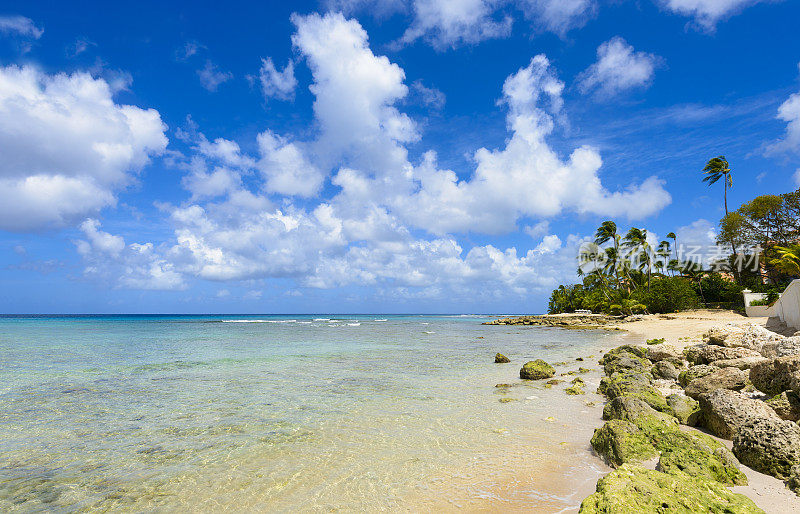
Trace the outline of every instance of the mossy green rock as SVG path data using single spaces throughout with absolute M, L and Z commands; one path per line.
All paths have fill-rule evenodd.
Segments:
M 495 363 L 509 363 L 510 359 L 504 355 L 500 353 L 496 353 L 495 359 Z
M 667 397 L 667 402 L 673 410 L 673 413 L 680 423 L 689 426 L 696 426 L 699 421 L 701 412 L 699 407 L 699 403 L 695 400 L 679 394 L 674 394 Z
M 626 353 L 631 354 L 637 357 L 646 358 L 647 354 L 647 348 L 639 346 L 631 345 L 621 345 L 623 346 L 616 347 L 606 353 L 603 357 L 603 361 L 610 358 Z
M 595 492 L 583 501 L 579 512 L 583 514 L 607 513 L 624 514 L 638 514 L 647 512 L 668 513 L 691 513 L 698 512 L 720 514 L 747 513 L 764 513 L 750 499 L 743 495 L 732 492 L 719 482 L 694 478 L 685 474 L 668 474 L 643 468 L 639 466 L 626 464 L 599 480 Z
M 582 387 L 582 384 L 575 384 L 565 389 L 566 394 L 571 395 L 581 395 L 585 394 L 585 392 Z
M 712 438 L 703 434 L 686 433 L 679 430 L 675 417 L 654 410 L 640 399 L 625 397 L 617 397 L 605 406 L 603 412 L 603 420 L 621 420 L 636 426 L 649 444 L 661 453 L 660 465 L 662 470 L 668 472 L 684 472 L 698 477 L 710 479 L 731 485 L 746 484 L 746 479 L 738 468 L 738 463 L 732 453 Z
M 629 345 L 625 345 L 614 349 L 605 354 L 599 362 L 604 368 L 606 374 L 610 375 L 619 371 L 630 370 L 642 372 L 649 371 L 652 365 L 650 361 L 646 359 L 646 349 Z
M 655 448 L 650 444 L 645 434 L 634 424 L 628 421 L 615 419 L 605 423 L 601 428 L 596 430 L 591 440 L 591 445 L 600 456 L 613 468 L 629 462 L 641 462 L 657 455 Z
M 616 373 L 609 377 L 604 377 L 601 381 L 598 392 L 605 394 L 608 399 L 612 400 L 617 397 L 624 396 L 641 399 L 656 410 L 672 415 L 672 409 L 667 403 L 665 398 L 656 388 L 652 386 L 647 376 L 641 373 L 622 372 Z
M 686 387 L 691 381 L 708 375 L 719 369 L 719 367 L 702 364 L 700 365 L 695 365 L 690 367 L 686 370 L 679 372 L 678 381 L 681 386 Z
M 731 452 L 721 444 L 705 434 L 676 431 L 663 435 L 656 446 L 661 454 L 656 470 L 668 473 L 685 473 L 693 477 L 708 479 L 716 481 L 726 485 L 747 485 L 747 478 L 738 467 L 738 462 Z
M 538 358 L 537 360 L 528 362 L 524 364 L 520 371 L 520 378 L 524 379 L 535 380 L 550 378 L 555 375 L 555 369 L 545 361 Z

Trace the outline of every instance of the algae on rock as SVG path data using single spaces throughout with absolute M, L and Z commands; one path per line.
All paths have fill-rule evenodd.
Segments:
M 582 502 L 579 513 L 584 514 L 615 513 L 620 514 L 637 514 L 647 512 L 660 512 L 664 513 L 677 512 L 735 513 L 747 514 L 764 512 L 745 496 L 732 492 L 719 482 L 694 478 L 684 473 L 670 474 L 646 469 L 640 466 L 625 464 L 598 481 L 596 491 Z
M 596 430 L 591 440 L 591 445 L 600 456 L 612 467 L 617 467 L 629 462 L 641 462 L 657 455 L 655 448 L 650 444 L 647 437 L 635 424 L 624 420 L 615 419 L 607 422 L 600 428 Z
M 543 360 L 537 359 L 538 360 L 526 362 L 520 370 L 520 378 L 532 380 L 537 380 L 554 377 L 555 373 L 555 369 L 549 364 Z

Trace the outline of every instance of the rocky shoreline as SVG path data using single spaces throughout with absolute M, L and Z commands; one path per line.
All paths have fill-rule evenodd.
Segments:
M 702 343 L 679 349 L 670 344 L 622 345 L 605 353 L 599 363 L 604 373 L 597 391 L 608 399 L 603 410 L 604 425 L 596 430 L 591 440 L 591 447 L 614 471 L 598 480 L 596 492 L 582 501 L 580 513 L 613 512 L 764 512 L 752 499 L 731 489 L 749 483 L 743 466 L 783 481 L 789 489 L 800 494 L 800 336 L 783 336 L 754 324 L 720 326 L 705 332 Z M 527 362 L 520 371 L 521 379 L 546 380 L 554 375 L 554 369 L 542 360 Z M 575 380 L 572 394 L 581 394 L 582 381 Z
M 597 314 L 561 314 L 557 315 L 541 315 L 510 317 L 504 318 L 483 323 L 485 325 L 513 325 L 546 326 L 568 328 L 601 328 L 611 325 L 615 325 L 629 321 L 636 321 L 638 317 L 628 317 L 612 316 Z

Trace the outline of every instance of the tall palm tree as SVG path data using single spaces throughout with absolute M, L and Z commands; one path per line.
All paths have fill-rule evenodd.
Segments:
M 604 221 L 597 230 L 595 236 L 595 244 L 601 245 L 611 240 L 614 245 L 606 250 L 607 258 L 607 270 L 612 272 L 619 290 L 620 285 L 619 268 L 619 258 L 620 236 L 617 232 L 617 225 L 612 221 Z
M 624 244 L 634 256 L 637 264 L 640 269 L 647 267 L 647 280 L 648 292 L 650 288 L 650 281 L 652 270 L 652 263 L 651 248 L 647 240 L 647 231 L 632 226 L 627 233 L 624 239 Z
M 727 194 L 728 188 L 732 187 L 732 173 L 728 162 L 723 155 L 710 159 L 702 170 L 705 176 L 702 180 L 708 183 L 709 186 L 717 182 L 720 178 L 724 178 L 724 205 L 726 217 L 728 215 Z
M 676 235 L 674 232 L 670 232 L 665 236 L 669 239 L 673 239 L 673 247 L 675 254 L 675 261 L 678 261 L 678 256 L 677 239 Z
M 732 187 L 732 172 L 728 162 L 724 156 L 719 156 L 709 160 L 703 169 L 705 177 L 702 180 L 710 186 L 715 183 L 721 178 L 724 180 L 724 206 L 726 219 L 729 214 L 727 200 L 727 192 L 728 188 Z M 734 257 L 737 257 L 737 248 L 732 238 L 730 242 Z M 733 272 L 738 283 L 738 271 L 734 266 Z

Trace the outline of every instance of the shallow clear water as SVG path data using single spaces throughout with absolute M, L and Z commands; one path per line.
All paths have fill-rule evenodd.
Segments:
M 0 318 L 0 511 L 150 510 L 221 511 L 530 510 L 546 512 L 575 509 L 605 468 L 590 454 L 588 440 L 599 421 L 601 400 L 593 392 L 600 377 L 596 372 L 585 375 L 587 396 L 566 396 L 563 383 L 552 388 L 518 379 L 519 366 L 527 360 L 569 361 L 557 371 L 577 370 L 578 364 L 597 369 L 596 358 L 576 361 L 618 341 L 613 332 L 482 325 L 479 317 L 427 316 L 174 316 L 170 317 L 88 317 Z M 512 358 L 512 364 L 495 365 L 492 358 L 498 350 Z M 496 383 L 514 383 L 510 389 L 496 388 Z

